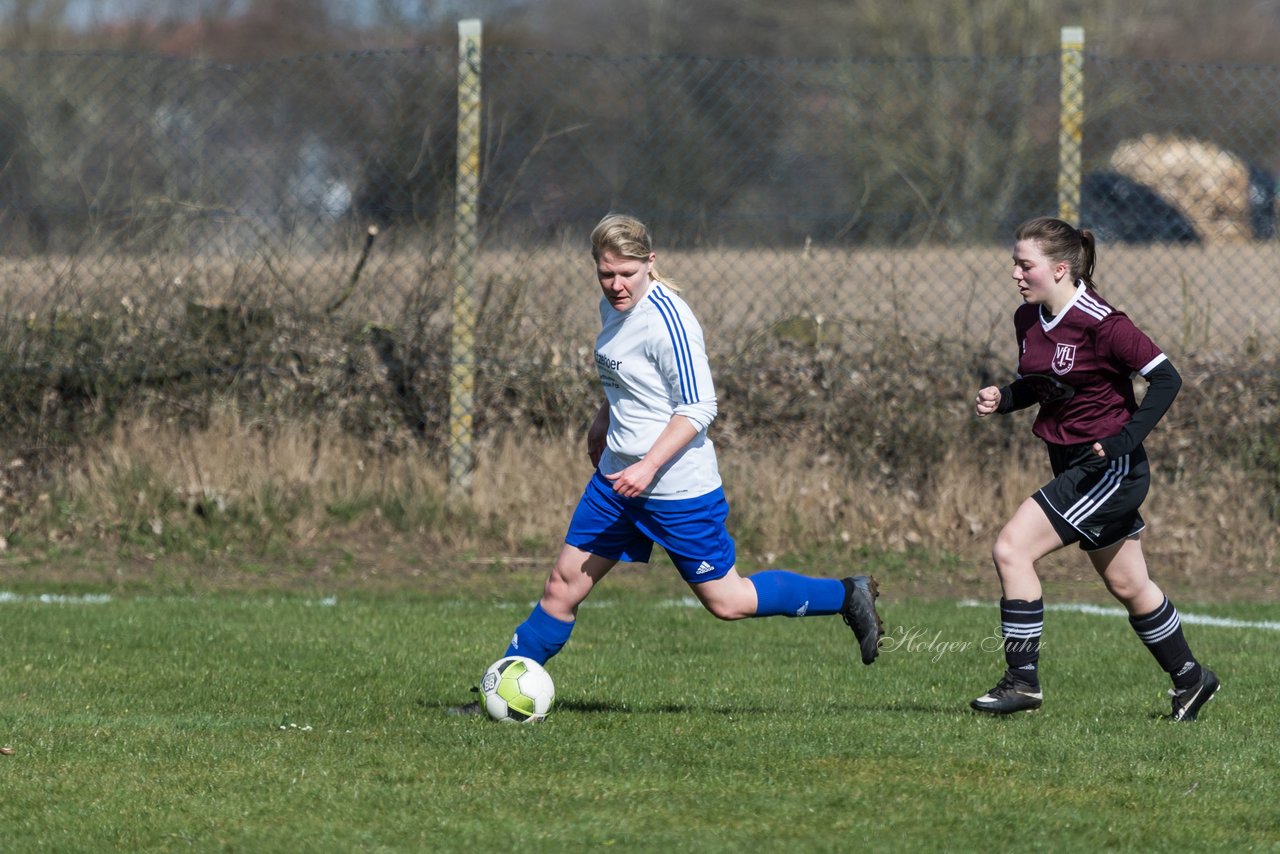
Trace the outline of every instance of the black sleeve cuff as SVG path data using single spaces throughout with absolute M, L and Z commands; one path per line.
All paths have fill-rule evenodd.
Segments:
M 1010 384 L 999 388 L 1000 395 L 1000 399 L 995 411 L 999 414 L 1006 414 L 1013 411 L 1013 397 Z
M 1013 383 L 1000 388 L 1000 401 L 996 409 L 997 413 L 1004 414 L 1023 409 L 1039 402 L 1039 398 L 1029 383 L 1016 379 Z

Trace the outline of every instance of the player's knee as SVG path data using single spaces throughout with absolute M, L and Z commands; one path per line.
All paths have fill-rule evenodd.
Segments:
M 702 602 L 707 611 L 717 618 L 723 621 L 735 621 L 751 616 L 741 603 L 719 600 Z
M 755 587 L 750 581 L 739 576 L 733 571 L 722 578 L 690 586 L 706 610 L 718 619 L 726 621 L 734 621 L 753 616 L 756 612 L 757 598 Z
M 1025 560 L 1024 550 L 1019 547 L 1011 538 L 1002 532 L 997 538 L 992 549 L 992 559 L 998 571 L 1003 572 L 1010 570 Z
M 549 610 L 559 613 L 567 611 L 571 612 L 585 598 L 585 594 L 577 589 L 565 576 L 557 572 L 553 572 L 548 578 L 544 587 L 542 599 L 544 607 L 549 606 Z
M 1144 592 L 1149 582 L 1144 579 L 1112 578 L 1103 578 L 1111 595 L 1121 602 L 1128 603 L 1136 601 Z

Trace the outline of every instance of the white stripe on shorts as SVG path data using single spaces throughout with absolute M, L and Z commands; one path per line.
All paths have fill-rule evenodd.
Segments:
M 1118 490 L 1129 471 L 1129 456 L 1127 454 L 1110 462 L 1104 476 L 1080 499 L 1063 513 L 1063 518 L 1078 530 L 1084 522 Z

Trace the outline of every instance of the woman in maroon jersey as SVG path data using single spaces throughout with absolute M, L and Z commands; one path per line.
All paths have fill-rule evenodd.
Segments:
M 1194 659 L 1183 633 L 1178 612 L 1149 576 L 1141 545 L 1142 518 L 1139 509 L 1150 484 L 1149 466 L 1142 442 L 1172 404 L 1182 380 L 1164 353 L 1123 313 L 1106 302 L 1092 282 L 1096 254 L 1093 234 L 1058 219 L 1043 217 L 1024 222 L 1015 233 L 1012 276 L 1024 301 L 1013 317 L 1019 353 L 1017 377 L 1009 386 L 983 388 L 976 394 L 976 415 L 1006 413 L 1039 404 L 1032 432 L 1045 442 L 1054 478 L 1021 505 L 997 536 L 992 555 L 1002 587 L 1001 620 L 1007 670 L 994 688 L 971 702 L 972 709 L 997 715 L 1038 708 L 1043 704 L 1038 669 L 1044 610 L 1041 586 L 1034 564 L 1042 557 L 1075 542 L 1086 552 L 1111 594 L 1126 607 L 1133 629 L 1173 681 L 1172 719 L 1190 722 L 1219 688 L 1218 676 Z M 1136 402 L 1132 381 L 1135 372 L 1149 384 L 1141 405 Z

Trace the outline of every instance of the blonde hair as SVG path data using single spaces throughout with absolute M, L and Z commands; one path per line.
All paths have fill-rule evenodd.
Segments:
M 646 261 L 653 252 L 651 235 L 643 222 L 632 216 L 620 213 L 610 213 L 600 220 L 591 232 L 592 258 L 598 262 L 602 253 L 606 251 L 624 258 Z M 650 279 L 661 283 L 672 290 L 680 290 L 673 282 L 659 275 L 655 267 L 650 273 Z

